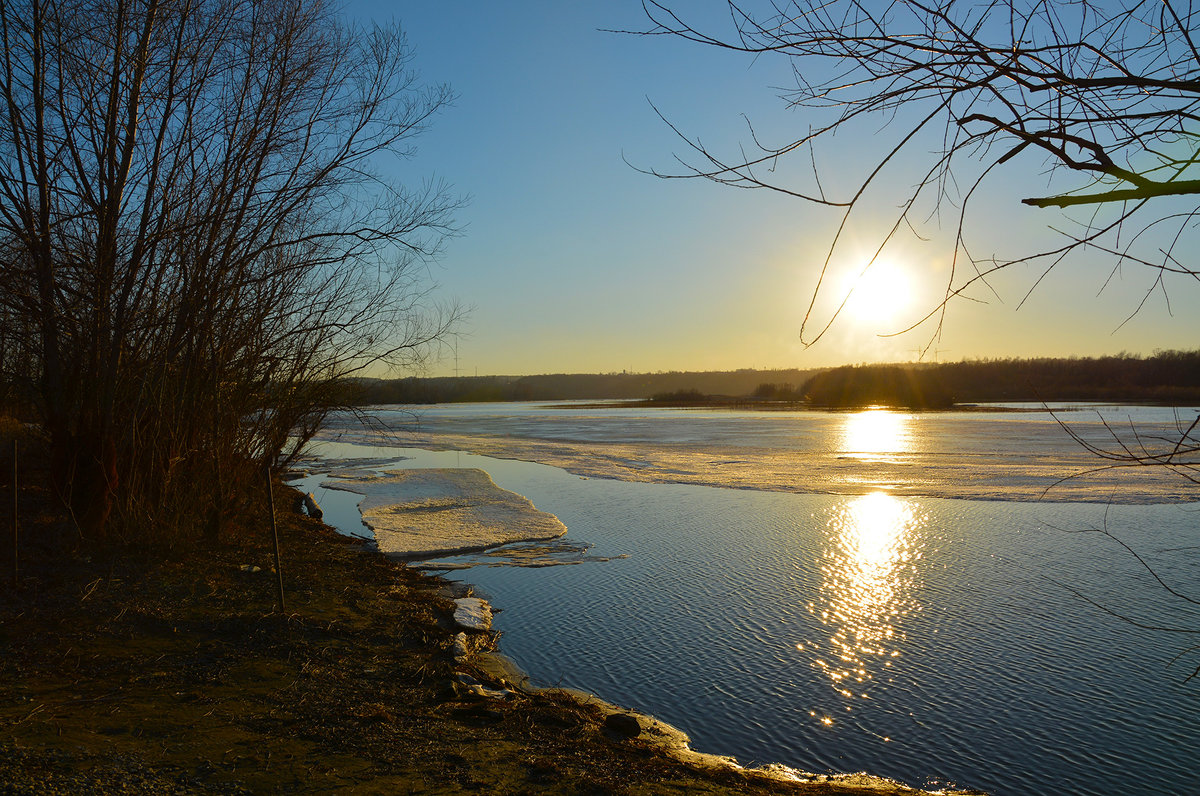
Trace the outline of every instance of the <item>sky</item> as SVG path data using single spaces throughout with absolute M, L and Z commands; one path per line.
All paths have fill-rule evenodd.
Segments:
M 969 299 L 951 303 L 938 337 L 933 326 L 891 337 L 934 306 L 949 272 L 948 236 L 955 218 L 932 223 L 926 243 L 908 239 L 894 249 L 825 336 L 809 347 L 799 339 L 802 322 L 840 216 L 829 209 L 765 191 L 740 190 L 701 180 L 661 180 L 644 171 L 671 171 L 687 146 L 656 113 L 655 107 L 682 132 L 731 157 L 750 139 L 746 118 L 767 140 L 780 142 L 812 122 L 783 104 L 779 90 L 791 81 L 790 65 L 781 59 L 755 59 L 667 37 L 642 37 L 608 31 L 646 28 L 641 2 L 622 0 L 528 1 L 420 0 L 404 3 L 350 0 L 344 14 L 357 21 L 399 21 L 416 53 L 413 66 L 431 83 L 449 83 L 458 96 L 416 143 L 418 152 L 397 177 L 405 180 L 442 179 L 469 201 L 456 216 L 461 230 L 430 270 L 441 302 L 458 302 L 470 312 L 427 375 L 514 375 L 556 373 L 812 368 L 867 362 L 1049 356 L 1091 356 L 1196 347 L 1200 337 L 1200 285 L 1168 281 L 1169 306 L 1159 292 L 1126 322 L 1152 284 L 1147 274 L 1126 267 L 1105 284 L 1114 264 L 1101 258 L 1061 265 L 1040 281 L 1041 269 L 1011 269 Z M 1019 163 L 1003 182 L 1012 186 L 981 202 L 978 235 L 982 248 L 1042 240 L 1053 218 L 1016 202 L 1045 183 L 1032 168 Z M 890 128 L 877 125 L 850 131 L 820 153 L 822 170 L 835 186 L 840 173 L 868 163 Z M 869 253 L 889 208 L 886 195 L 845 235 L 839 267 L 851 272 Z M 721 30 L 730 29 L 723 3 L 691 0 L 679 7 Z M 846 279 L 835 274 L 828 283 L 839 298 Z M 891 177 L 900 191 L 909 186 L 902 172 Z

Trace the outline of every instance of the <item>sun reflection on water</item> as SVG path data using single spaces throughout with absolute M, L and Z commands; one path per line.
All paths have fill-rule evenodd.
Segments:
M 885 409 L 870 409 L 847 414 L 841 436 L 841 447 L 846 454 L 862 459 L 889 459 L 891 455 L 908 452 L 910 448 L 910 416 Z
M 813 664 L 825 673 L 836 691 L 848 700 L 869 699 L 869 682 L 883 676 L 902 653 L 904 638 L 903 618 L 922 609 L 915 594 L 924 544 L 923 531 L 926 520 L 913 501 L 899 499 L 881 491 L 848 500 L 838 505 L 828 520 L 830 543 L 823 560 L 819 603 L 808 607 L 831 632 L 828 645 L 808 645 L 816 648 Z

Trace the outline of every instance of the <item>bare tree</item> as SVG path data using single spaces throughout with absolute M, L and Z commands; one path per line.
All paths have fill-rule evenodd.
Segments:
M 656 0 L 643 3 L 653 26 L 643 35 L 669 35 L 762 58 L 787 58 L 795 81 L 781 97 L 800 117 L 804 133 L 770 145 L 752 128 L 752 146 L 726 156 L 679 132 L 689 147 L 680 173 L 654 172 L 663 177 L 700 177 L 743 188 L 763 188 L 840 210 L 841 217 L 802 325 L 801 340 L 815 342 L 830 328 L 847 299 L 822 320 L 815 315 L 818 296 L 827 289 L 829 269 L 853 215 L 880 194 L 898 208 L 874 250 L 876 256 L 897 233 L 922 230 L 928 215 L 950 210 L 956 216 L 952 271 L 942 298 L 919 323 L 933 319 L 938 330 L 947 301 L 1013 263 L 1040 263 L 1046 272 L 1077 251 L 1101 256 L 1116 268 L 1129 263 L 1153 269 L 1147 296 L 1162 291 L 1168 274 L 1196 280 L 1200 273 L 1191 260 L 1200 192 L 1197 146 L 1200 56 L 1195 36 L 1200 14 L 1189 2 L 1013 0 L 866 3 L 862 1 L 727 3 L 731 25 L 724 31 L 703 30 Z M 972 246 L 971 208 L 1003 175 L 1044 170 L 1045 189 L 1021 201 L 1056 214 L 1051 222 L 1061 238 L 1043 247 L 1007 255 L 977 254 Z M 890 130 L 879 160 L 867 162 L 862 178 L 848 184 L 835 180 L 849 170 L 845 158 L 823 175 L 820 146 L 839 132 L 872 131 L 880 124 Z M 808 167 L 808 181 L 778 181 L 780 163 L 799 158 Z M 899 165 L 916 170 L 915 185 L 895 179 Z
M 770 190 L 837 210 L 840 216 L 802 326 L 801 339 L 811 345 L 829 330 L 850 296 L 834 297 L 835 309 L 821 320 L 813 313 L 852 218 L 881 193 L 899 208 L 886 224 L 863 275 L 898 234 L 922 234 L 925 221 L 951 211 L 953 268 L 941 298 L 916 325 L 933 319 L 937 338 L 948 302 L 1014 264 L 1039 264 L 1042 276 L 1072 256 L 1086 255 L 1117 270 L 1128 264 L 1149 269 L 1150 287 L 1131 310 L 1135 314 L 1156 291 L 1169 300 L 1167 278 L 1200 279 L 1195 257 L 1200 206 L 1200 48 L 1200 8 L 1173 0 L 1068 0 L 930 0 L 727 3 L 730 25 L 726 32 L 704 30 L 655 0 L 643 3 L 653 26 L 642 35 L 668 35 L 761 58 L 784 57 L 795 79 L 782 98 L 803 117 L 804 132 L 771 145 L 752 127 L 752 148 L 726 157 L 674 128 L 689 146 L 679 173 L 653 172 L 663 177 L 702 178 L 737 187 Z M 1043 172 L 1044 187 L 1020 200 L 1053 215 L 1050 224 L 1059 237 L 1049 244 L 1003 256 L 975 253 L 971 210 L 1003 176 Z M 1174 434 L 1158 436 L 1110 428 L 1110 442 L 1089 441 L 1067 429 L 1105 467 L 1161 467 L 1194 483 L 1200 470 L 1200 421 L 1182 419 Z M 836 180 L 854 167 L 843 160 L 823 174 L 819 147 L 839 132 L 862 131 L 867 124 L 888 130 L 879 159 L 866 162 L 861 180 Z M 1196 605 L 1162 580 L 1140 555 L 1106 529 L 1097 529 L 1134 556 L 1172 597 Z M 791 158 L 806 164 L 807 182 L 779 182 L 780 165 Z M 896 170 L 915 170 L 916 180 L 896 181 Z M 1154 628 L 1192 634 L 1195 628 Z
M 1196 49 L 1200 12 L 1189 3 L 1015 0 L 864 3 L 860 1 L 727 3 L 730 22 L 727 32 L 701 30 L 664 5 L 651 0 L 643 5 L 653 26 L 642 35 L 668 35 L 761 58 L 786 58 L 795 81 L 782 97 L 807 126 L 803 134 L 769 146 L 752 127 L 752 147 L 725 157 L 675 128 L 690 148 L 679 173 L 652 172 L 662 177 L 707 179 L 740 188 L 765 189 L 836 210 L 840 214 L 801 327 L 801 340 L 812 345 L 831 328 L 850 295 L 834 296 L 834 310 L 819 319 L 815 311 L 853 216 L 881 194 L 898 209 L 885 225 L 862 277 L 896 236 L 909 231 L 919 235 L 927 219 L 953 212 L 952 267 L 942 295 L 912 328 L 932 319 L 936 341 L 948 302 L 1014 264 L 1041 264 L 1041 276 L 1074 254 L 1112 264 L 1110 274 L 1128 264 L 1150 269 L 1149 287 L 1131 310 L 1135 314 L 1156 290 L 1169 301 L 1166 278 L 1200 279 L 1194 257 L 1200 201 L 1200 49 Z M 1003 256 L 975 254 L 971 210 L 994 181 L 1010 172 L 1032 173 L 1031 165 L 1045 172 L 1045 190 L 1020 201 L 1055 215 L 1049 222 L 1060 238 L 1047 246 Z M 862 178 L 834 191 L 835 175 L 823 174 L 818 148 L 839 132 L 860 131 L 875 123 L 891 129 L 878 161 L 866 163 Z M 1154 465 L 1190 472 L 1200 465 L 1195 424 L 1181 428 L 1178 438 L 1095 450 L 1115 466 Z M 799 158 L 809 179 L 798 183 L 777 181 L 781 162 Z M 917 174 L 916 183 L 896 181 L 893 171 L 902 163 Z M 852 170 L 839 158 L 836 177 Z
M 35 381 L 60 488 L 85 534 L 103 536 L 115 509 L 123 529 L 145 529 L 164 516 L 191 517 L 211 535 L 252 468 L 281 461 L 303 444 L 336 401 L 347 377 L 375 363 L 408 364 L 445 330 L 448 318 L 430 312 L 423 264 L 438 251 L 457 201 L 434 182 L 409 190 L 386 175 L 413 152 L 412 141 L 452 96 L 446 86 L 424 86 L 410 67 L 412 53 L 399 28 L 350 29 L 317 0 L 0 0 L 0 248 L 0 307 L 31 367 L 7 376 Z

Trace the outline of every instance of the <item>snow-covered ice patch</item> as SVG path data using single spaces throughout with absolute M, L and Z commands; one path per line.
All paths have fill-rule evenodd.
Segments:
M 380 552 L 407 557 L 424 557 L 484 549 L 519 541 L 549 540 L 564 535 L 567 529 L 554 515 L 537 509 L 527 498 L 498 487 L 486 472 L 476 469 L 414 469 L 388 471 L 382 475 L 324 482 L 323 486 L 365 495 L 359 506 L 364 523 L 373 530 Z
M 454 600 L 455 608 L 453 617 L 456 624 L 467 630 L 480 631 L 490 630 L 492 619 L 492 611 L 489 604 L 484 599 L 473 597 L 465 597 Z

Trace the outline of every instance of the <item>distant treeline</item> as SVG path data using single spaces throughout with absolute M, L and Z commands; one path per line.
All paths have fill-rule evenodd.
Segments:
M 1169 403 L 1200 402 L 1200 351 L 1163 351 L 1149 357 L 1122 355 L 1094 358 L 1022 359 L 977 360 L 943 364 L 875 365 L 848 366 L 829 370 L 810 378 L 800 390 L 810 405 L 835 407 L 881 404 L 921 408 L 942 408 L 953 404 L 1004 401 L 1152 401 Z
M 1006 401 L 1152 401 L 1168 403 L 1200 403 L 1200 350 L 1159 352 L 1148 358 L 1125 354 L 1096 358 L 991 359 L 939 364 L 856 365 L 824 370 L 742 370 L 726 372 L 676 372 L 649 374 L 559 374 L 517 377 L 511 376 L 412 378 L 360 381 L 357 404 L 406 404 L 495 401 L 616 400 L 648 400 L 661 405 L 727 405 L 803 403 L 822 407 L 885 405 L 919 408 L 944 408 L 955 404 Z
M 559 374 L 528 376 L 506 376 L 409 378 L 390 380 L 363 380 L 360 384 L 359 404 L 411 404 L 457 402 L 613 399 L 630 400 L 648 399 L 656 395 L 682 392 L 724 396 L 747 396 L 765 382 L 799 385 L 816 371 L 795 369 L 773 370 L 744 369 L 735 371 L 672 372 L 647 374 L 622 373 L 600 374 Z
M 815 376 L 803 385 L 801 392 L 806 404 L 824 407 L 846 407 L 880 405 L 935 409 L 949 407 L 955 403 L 955 396 L 947 387 L 938 366 L 906 365 L 865 365 L 839 367 Z

